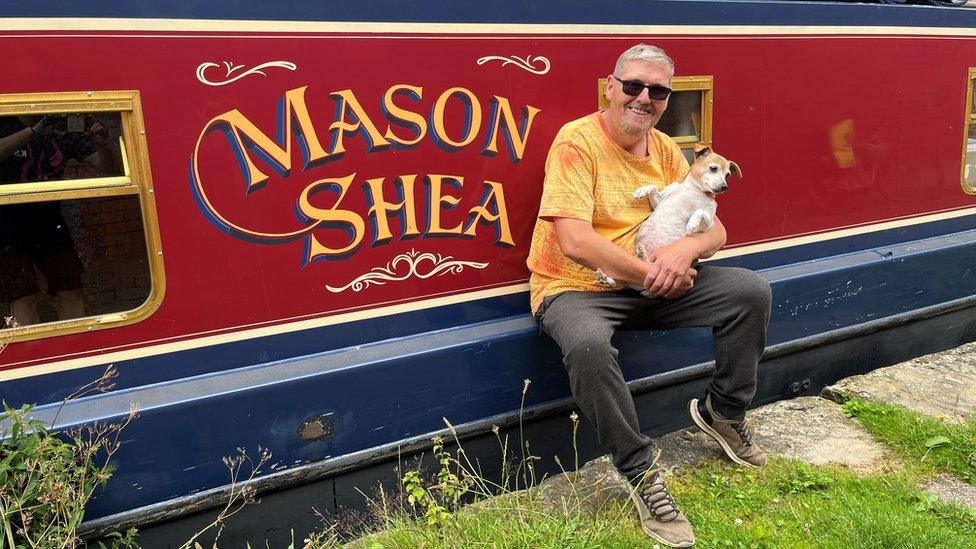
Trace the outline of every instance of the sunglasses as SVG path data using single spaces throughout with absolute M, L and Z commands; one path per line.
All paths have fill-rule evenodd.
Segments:
M 669 87 L 656 84 L 646 85 L 638 81 L 622 80 L 612 74 L 611 77 L 620 82 L 623 93 L 629 96 L 636 97 L 640 95 L 646 87 L 649 98 L 656 101 L 662 101 L 667 99 L 673 91 Z

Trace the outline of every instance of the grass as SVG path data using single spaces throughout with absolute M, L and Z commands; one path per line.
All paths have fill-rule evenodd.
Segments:
M 782 458 L 773 458 L 763 470 L 749 470 L 718 462 L 710 462 L 672 476 L 668 483 L 677 501 L 694 525 L 700 548 L 848 547 L 869 548 L 976 548 L 976 512 L 940 503 L 925 496 L 917 487 L 918 476 L 908 470 L 861 479 L 843 468 L 817 467 Z M 640 530 L 632 505 L 627 501 L 614 502 L 591 518 L 572 512 L 543 512 L 540 505 L 524 492 L 458 511 L 439 526 L 416 520 L 404 512 L 385 517 L 385 531 L 362 541 L 361 549 L 489 547 L 494 548 L 624 548 L 653 546 Z
M 646 545 L 647 539 L 632 516 L 632 508 L 627 505 L 612 504 L 597 516 L 584 518 L 579 515 L 545 512 L 523 493 L 515 497 L 502 498 L 484 506 L 470 507 L 453 514 L 451 518 L 440 526 L 432 526 L 404 515 L 387 518 L 386 528 L 381 534 L 371 537 L 361 545 L 362 549 L 414 548 L 447 549 L 483 547 L 500 548 L 630 548 Z
M 667 482 L 678 503 L 694 525 L 699 548 L 820 548 L 827 547 L 976 549 L 976 510 L 944 504 L 918 488 L 921 480 L 936 473 L 949 473 L 976 485 L 976 419 L 962 424 L 951 424 L 892 405 L 853 400 L 843 405 L 844 411 L 893 448 L 905 467 L 862 478 L 843 468 L 815 466 L 776 456 L 763 469 L 747 469 L 714 460 L 677 472 Z M 416 496 L 407 503 L 391 504 L 384 499 L 378 513 L 382 532 L 360 539 L 356 549 L 429 548 L 623 548 L 655 546 L 641 531 L 630 500 L 612 501 L 594 513 L 583 513 L 577 508 L 555 511 L 539 502 L 532 492 L 515 492 L 430 518 L 429 505 L 454 509 L 439 493 L 450 494 L 456 504 L 459 493 L 490 483 L 468 473 L 460 461 L 435 444 L 442 467 L 438 483 L 426 486 L 415 477 L 405 485 Z M 337 537 L 324 534 L 307 549 L 338 546 Z M 415 502 L 428 501 L 427 514 Z M 446 476 L 445 469 L 453 469 L 457 476 Z
M 894 548 L 924 547 L 967 548 L 976 547 L 976 514 L 960 507 L 941 504 L 925 496 L 916 486 L 917 477 L 908 471 L 861 478 L 842 468 L 816 467 L 792 460 L 774 458 L 762 470 L 749 470 L 713 463 L 704 465 L 685 475 L 679 475 L 670 482 L 676 498 L 694 525 L 700 547 L 764 548 L 769 547 L 814 548 L 829 547 Z
M 842 406 L 846 414 L 859 420 L 867 430 L 893 448 L 904 462 L 920 467 L 923 473 L 944 472 L 954 475 L 976 486 L 976 416 L 961 424 L 948 423 L 938 418 L 928 417 L 899 406 L 851 399 Z

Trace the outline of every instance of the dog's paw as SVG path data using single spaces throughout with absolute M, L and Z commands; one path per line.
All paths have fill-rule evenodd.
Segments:
M 714 218 L 706 211 L 700 209 L 695 211 L 689 220 L 686 226 L 686 234 L 690 235 L 695 233 L 708 231 L 714 225 Z
M 636 189 L 633 194 L 633 199 L 641 199 L 647 197 L 651 197 L 652 200 L 656 198 L 658 193 L 657 187 L 654 185 L 646 185 Z
M 601 269 L 596 269 L 596 278 L 598 283 L 604 285 L 611 286 L 616 284 L 615 279 L 606 275 Z

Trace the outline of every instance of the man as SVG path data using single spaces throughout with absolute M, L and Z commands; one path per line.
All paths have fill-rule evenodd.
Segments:
M 38 305 L 42 292 L 35 269 L 43 275 L 50 295 L 57 297 L 58 319 L 80 318 L 85 315 L 82 288 L 83 266 L 79 258 L 58 201 L 13 204 L 0 207 L 0 301 L 9 302 L 12 320 L 17 326 L 40 323 Z M 104 126 L 93 117 L 49 115 L 0 117 L 0 184 L 37 183 L 62 180 L 68 160 L 74 158 L 95 169 L 97 175 L 104 175 L 111 170 L 111 155 Z
M 677 548 L 694 545 L 693 531 L 653 467 L 652 440 L 640 432 L 634 402 L 619 368 L 611 338 L 616 329 L 664 329 L 705 325 L 713 329 L 716 369 L 705 396 L 689 403 L 693 419 L 735 462 L 755 467 L 765 464 L 765 455 L 752 441 L 743 419 L 755 392 L 757 365 L 763 351 L 771 301 L 769 284 L 749 270 L 696 265 L 697 260 L 711 256 L 726 243 L 725 228 L 717 218 L 712 230 L 688 236 L 653 252 L 648 263 L 634 256 L 637 229 L 649 213 L 648 201 L 632 199 L 633 188 L 653 181 L 659 188 L 683 178 L 689 167 L 676 143 L 654 128 L 667 106 L 675 63 L 659 48 L 641 44 L 624 51 L 607 81 L 608 108 L 567 124 L 559 131 L 548 154 L 542 200 L 528 260 L 532 307 L 543 328 L 560 346 L 576 403 L 595 427 L 601 444 L 611 452 L 616 468 L 635 485 L 634 498 L 644 531 L 657 541 Z M 597 283 L 594 270 L 599 268 L 615 280 L 644 287 L 648 297 L 622 285 L 608 288 Z

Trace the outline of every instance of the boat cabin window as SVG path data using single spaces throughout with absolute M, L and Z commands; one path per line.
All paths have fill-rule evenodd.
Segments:
M 713 76 L 675 76 L 672 80 L 672 94 L 669 100 L 668 107 L 655 128 L 672 137 L 681 148 L 687 159 L 691 164 L 694 147 L 699 144 L 711 145 L 712 133 L 712 98 Z M 609 106 L 604 94 L 606 79 L 600 78 L 598 85 L 599 108 L 603 109 Z
M 970 68 L 967 83 L 966 117 L 964 122 L 963 161 L 961 178 L 963 189 L 967 194 L 976 194 L 976 94 L 974 94 L 974 86 L 976 86 L 976 68 Z
M 86 92 L 76 93 L 0 95 L 0 340 L 7 342 L 91 330 L 139 321 L 156 309 L 162 297 L 162 269 L 152 189 L 150 181 L 138 92 Z

